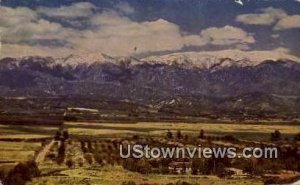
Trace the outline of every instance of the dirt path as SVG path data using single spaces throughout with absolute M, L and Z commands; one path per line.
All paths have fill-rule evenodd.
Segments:
M 37 164 L 43 161 L 45 158 L 47 154 L 51 148 L 54 144 L 55 143 L 54 138 L 52 141 L 45 146 L 44 147 L 38 154 L 35 159 L 35 161 Z

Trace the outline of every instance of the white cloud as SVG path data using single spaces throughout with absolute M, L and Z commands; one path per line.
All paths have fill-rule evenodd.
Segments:
M 136 10 L 132 7 L 126 2 L 122 2 L 118 3 L 115 7 L 117 10 L 125 14 L 133 14 L 135 11 Z
M 0 48 L 0 58 L 5 57 L 14 57 L 33 56 L 54 56 L 52 55 L 59 56 L 66 56 L 66 54 L 75 52 L 74 51 L 74 50 L 68 48 L 60 49 L 62 48 L 57 48 L 42 46 L 31 46 L 23 44 L 2 44 L 2 46 Z
M 122 17 L 116 12 L 111 11 L 109 12 L 105 12 L 92 18 L 91 21 L 95 28 L 94 30 L 90 30 L 84 31 L 81 38 L 73 40 L 76 47 L 91 51 L 96 48 L 107 54 L 114 55 L 125 55 L 132 54 L 136 52 L 140 53 L 170 50 L 168 51 L 181 49 L 185 46 L 203 46 L 207 44 L 217 45 L 246 44 L 254 43 L 254 38 L 246 32 L 241 29 L 230 26 L 226 26 L 222 28 L 210 28 L 203 31 L 198 35 L 193 35 L 183 34 L 177 25 L 162 19 L 154 20 L 156 21 L 135 22 L 126 17 Z
M 24 22 L 28 22 L 33 21 L 37 19 L 37 13 L 28 8 L 22 7 L 15 8 L 15 9 L 7 7 L 1 6 L 0 7 L 0 25 L 2 26 L 9 27 L 21 24 Z
M 68 28 L 63 27 L 61 24 L 55 22 L 51 22 L 45 19 L 40 18 L 36 13 L 36 12 L 30 9 L 26 8 L 16 8 L 0 7 L 1 15 L 0 19 L 0 23 L 1 41 L 5 43 L 16 44 L 18 43 L 23 44 L 29 41 L 34 44 L 34 40 L 44 39 L 44 40 L 48 39 L 64 40 L 68 39 L 77 35 L 78 31 Z
M 289 16 L 285 17 L 278 21 L 279 22 L 275 25 L 274 30 L 280 30 L 296 28 L 300 28 L 300 15 L 292 15 L 294 16 Z
M 272 29 L 277 30 L 282 30 L 296 28 L 300 28 L 300 15 L 287 15 L 283 10 L 270 7 L 269 8 L 263 9 L 260 10 L 261 13 L 253 14 L 246 14 L 240 15 L 236 17 L 236 21 L 246 24 L 255 25 L 271 25 L 275 24 L 274 28 Z
M 230 26 L 218 28 L 209 28 L 198 34 L 191 34 L 183 33 L 179 26 L 175 24 L 162 19 L 150 21 L 138 22 L 133 21 L 117 12 L 111 10 L 100 13 L 92 13 L 93 5 L 89 3 L 77 3 L 68 7 L 52 8 L 39 8 L 38 13 L 28 8 L 16 8 L 0 7 L 4 12 L 0 18 L 0 28 L 3 43 L 1 53 L 2 56 L 15 55 L 21 56 L 26 55 L 42 55 L 57 56 L 68 55 L 75 52 L 102 52 L 113 56 L 128 55 L 142 53 L 161 51 L 172 51 L 181 49 L 186 46 L 203 46 L 208 44 L 217 45 L 235 45 L 240 44 L 245 45 L 250 44 L 255 42 L 253 37 L 242 29 Z M 49 16 L 60 17 L 60 16 L 70 20 L 77 17 L 88 16 L 84 21 L 88 21 L 91 27 L 82 30 L 78 30 L 74 28 L 68 28 L 56 22 L 51 22 L 41 17 L 41 10 Z M 43 46 L 34 41 L 40 39 L 55 40 L 62 41 L 73 47 Z
M 184 36 L 183 39 L 184 45 L 187 46 L 203 46 L 209 43 L 209 38 L 202 37 L 198 35 L 187 35 L 189 36 Z
M 82 2 L 78 3 L 75 3 L 69 6 L 62 6 L 58 8 L 52 8 L 42 7 L 38 8 L 37 12 L 40 14 L 46 15 L 50 17 L 72 18 L 85 17 L 91 16 L 93 14 L 93 10 L 95 7 L 94 5 L 88 2 Z
M 236 17 L 236 21 L 246 24 L 255 25 L 270 25 L 282 18 L 287 16 L 287 15 L 284 11 L 280 9 L 276 9 L 271 7 L 268 8 L 259 10 L 262 13 L 246 14 L 239 15 Z
M 105 12 L 99 15 L 98 15 L 91 19 L 92 23 L 96 29 L 84 31 L 82 35 L 83 37 L 75 40 L 77 47 L 82 48 L 89 51 L 95 48 L 99 49 L 103 52 L 107 53 L 111 55 L 126 55 L 134 53 L 136 48 L 136 52 L 149 52 L 165 50 L 174 50 L 181 49 L 185 42 L 178 26 L 163 19 L 159 19 L 155 21 L 143 22 L 140 23 L 132 21 L 126 17 L 122 17 L 115 12 Z M 198 44 L 193 41 L 193 44 Z
M 210 40 L 210 42 L 209 43 L 213 45 L 226 45 L 239 44 L 244 43 L 251 44 L 255 42 L 254 37 L 249 34 L 243 30 L 242 29 L 230 26 L 227 25 L 227 26 L 221 28 L 217 28 L 215 27 L 206 29 L 201 32 L 201 36 L 205 38 L 209 38 Z

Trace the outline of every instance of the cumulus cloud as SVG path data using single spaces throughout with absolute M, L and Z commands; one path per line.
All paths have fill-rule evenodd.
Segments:
M 47 20 L 39 18 L 37 14 L 33 11 L 27 8 L 16 8 L 0 7 L 1 16 L 0 19 L 0 27 L 2 40 L 1 41 L 5 43 L 21 43 L 25 42 L 29 40 L 40 39 L 61 39 L 67 36 L 66 31 L 60 23 L 51 22 Z
M 36 11 L 26 8 L 16 8 L 0 7 L 4 12 L 0 18 L 0 27 L 2 39 L 2 47 L 1 56 L 16 55 L 38 55 L 61 56 L 79 52 L 102 52 L 113 56 L 128 55 L 160 51 L 170 51 L 179 50 L 186 46 L 225 45 L 225 46 L 242 44 L 244 46 L 255 42 L 254 38 L 242 29 L 230 26 L 218 28 L 215 27 L 206 29 L 197 34 L 193 34 L 183 33 L 179 26 L 173 23 L 163 19 L 159 19 L 151 21 L 136 22 L 125 16 L 124 13 L 132 13 L 126 5 L 119 5 L 119 9 L 123 11 L 122 13 L 111 10 L 106 10 L 99 13 L 93 12 L 94 5 L 87 3 L 77 3 L 70 6 L 65 6 L 57 8 L 40 8 Z M 64 17 L 64 19 L 72 19 L 79 17 L 88 16 L 87 22 L 90 26 L 84 29 L 69 28 L 57 22 L 52 22 L 41 16 L 41 10 L 43 15 L 54 17 Z M 51 43 L 59 43 L 59 46 L 51 45 Z M 68 43 L 62 47 L 61 43 Z M 50 45 L 44 45 L 44 41 Z
M 300 28 L 300 15 L 289 15 L 281 9 L 277 9 L 270 7 L 268 8 L 259 10 L 260 13 L 254 14 L 246 14 L 240 15 L 236 17 L 236 21 L 244 24 L 255 25 L 271 25 L 275 24 L 274 28 L 272 29 L 277 30 L 282 30 L 296 28 Z
M 243 30 L 242 29 L 230 26 L 227 25 L 227 26 L 221 28 L 217 28 L 215 27 L 206 29 L 201 32 L 201 36 L 210 40 L 210 44 L 215 45 L 228 45 L 246 43 L 251 44 L 255 42 L 254 37 L 249 34 Z

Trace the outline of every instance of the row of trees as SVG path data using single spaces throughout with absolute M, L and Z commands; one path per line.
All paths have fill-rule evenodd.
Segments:
M 69 134 L 67 130 L 62 130 L 64 131 L 58 130 L 60 131 L 57 131 L 54 137 L 55 140 L 58 141 L 64 141 L 68 139 L 69 138 Z
M 188 135 L 183 135 L 180 130 L 177 130 L 176 136 L 175 138 L 179 140 L 183 139 L 187 140 L 188 139 Z M 168 130 L 166 134 L 166 139 L 174 139 L 173 133 L 169 130 Z M 198 138 L 204 139 L 204 130 L 201 130 L 199 134 Z
M 175 136 L 173 134 L 170 130 L 168 130 L 165 137 L 167 139 L 176 139 L 180 140 L 184 139 L 186 140 L 188 139 L 188 135 L 183 135 L 180 130 L 177 130 L 177 132 Z M 282 140 L 282 135 L 280 131 L 279 130 L 275 130 L 271 135 L 270 140 L 274 142 L 276 142 Z M 205 136 L 204 130 L 201 129 L 199 133 L 198 138 L 203 139 L 207 139 L 211 138 L 209 136 Z M 300 141 L 300 133 L 299 133 L 294 136 L 294 141 Z M 229 139 L 229 136 L 226 136 L 222 138 L 225 139 Z M 231 138 L 233 140 L 237 140 L 232 135 Z

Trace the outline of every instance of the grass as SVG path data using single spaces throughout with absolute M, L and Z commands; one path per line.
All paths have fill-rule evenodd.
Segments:
M 71 135 L 77 135 L 82 136 L 80 135 L 89 136 L 93 136 L 110 135 L 108 136 L 116 135 L 120 136 L 121 135 L 132 134 L 139 133 L 137 132 L 136 132 L 128 130 L 122 130 L 104 129 L 98 129 L 80 128 L 69 128 L 68 131 Z
M 0 139 L 29 139 L 40 138 L 49 137 L 53 136 L 56 131 L 57 131 L 57 127 L 33 126 L 13 125 L 0 125 Z
M 0 160 L 2 163 L 9 162 L 18 162 L 25 161 L 29 159 L 33 159 L 34 155 L 35 155 L 35 151 L 40 150 L 38 149 L 42 146 L 41 145 L 40 143 L 36 143 L 16 142 L 6 142 L 0 141 Z
M 277 129 L 282 133 L 283 137 L 292 137 L 299 132 L 298 126 L 290 125 L 266 125 L 244 124 L 239 124 L 235 123 L 229 124 L 223 124 L 217 123 L 213 124 L 207 123 L 145 123 L 141 122 L 137 123 L 97 123 L 75 122 L 68 122 L 65 124 L 73 134 L 81 133 L 85 135 L 101 135 L 128 134 L 132 134 L 136 133 L 157 136 L 163 136 L 167 130 L 175 131 L 180 130 L 184 133 L 197 134 L 202 128 L 207 134 L 214 135 L 229 135 L 229 134 L 241 139 L 258 140 L 268 140 L 272 132 Z

